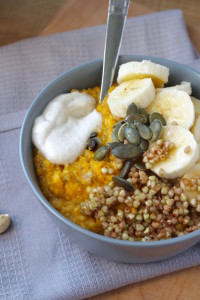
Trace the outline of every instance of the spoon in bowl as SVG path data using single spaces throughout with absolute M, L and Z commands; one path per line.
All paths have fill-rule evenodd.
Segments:
M 101 103 L 103 100 L 113 82 L 115 71 L 122 39 L 123 32 L 128 11 L 129 4 L 130 0 L 110 0 L 109 2 L 108 13 L 107 26 L 105 43 L 104 52 L 103 67 L 100 98 L 99 102 Z

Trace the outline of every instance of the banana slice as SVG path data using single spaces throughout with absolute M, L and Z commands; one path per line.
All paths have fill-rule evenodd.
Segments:
M 138 107 L 139 108 L 144 108 L 146 107 L 154 100 L 155 96 L 155 89 L 152 80 L 149 78 L 145 78 L 147 79 L 142 79 L 130 80 L 123 83 L 118 86 L 109 94 L 107 102 L 111 111 L 112 115 L 121 118 L 125 118 L 126 116 L 126 112 L 128 107 L 131 103 L 135 103 Z
M 200 163 L 196 163 L 183 177 L 184 178 L 193 179 L 197 177 L 200 177 Z
M 196 163 L 200 163 L 200 154 L 199 157 Z M 198 145 L 199 149 L 199 154 L 200 152 L 200 142 Z
M 143 60 L 142 62 L 133 61 L 121 65 L 119 69 L 117 81 L 119 83 L 133 79 L 151 78 L 152 79 L 155 86 L 156 87 L 163 87 L 164 83 L 168 83 L 169 70 L 167 67 L 154 63 L 150 61 Z
M 200 162 L 198 163 L 197 163 L 182 177 L 184 178 L 192 180 L 193 179 L 200 178 Z M 200 191 L 197 190 L 199 189 L 191 190 L 184 189 L 184 192 L 189 199 L 195 198 L 199 196 L 200 195 Z
M 170 87 L 162 88 L 158 88 L 156 89 L 156 93 L 160 92 L 164 90 L 169 90 L 174 89 L 174 88 L 179 90 L 182 91 L 186 92 L 189 95 L 193 94 L 192 93 L 191 83 L 189 82 L 184 81 L 179 85 L 178 85 Z
M 193 125 L 191 129 L 190 130 L 194 136 L 195 140 L 196 138 L 197 143 L 200 143 L 200 114 L 195 114 L 195 120 Z
M 192 126 L 194 122 L 195 116 L 194 106 L 189 95 L 186 92 L 177 90 L 178 89 L 163 89 L 161 92 L 157 93 L 155 98 L 154 100 L 147 109 L 146 109 L 148 113 L 157 112 L 158 112 L 163 115 L 166 121 L 167 125 L 179 125 L 184 127 L 189 130 Z
M 152 165 L 151 170 L 159 176 L 164 178 L 171 179 L 183 176 L 187 171 L 193 167 L 199 156 L 199 147 L 191 132 L 183 127 L 181 126 L 164 126 L 161 138 L 167 141 L 175 143 L 175 147 L 169 153 L 169 157 L 162 161 L 159 161 Z M 150 149 L 156 145 L 154 143 L 150 144 Z
M 193 103 L 195 110 L 196 113 L 200 114 L 200 100 L 192 96 L 191 95 L 191 99 Z

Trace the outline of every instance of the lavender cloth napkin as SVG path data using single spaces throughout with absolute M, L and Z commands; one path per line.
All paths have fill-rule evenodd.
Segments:
M 10 213 L 12 220 L 12 225 L 6 233 L 0 236 L 0 299 L 34 299 L 38 300 L 65 299 L 81 299 L 129 284 L 200 264 L 200 244 L 177 256 L 160 262 L 145 264 L 126 264 L 111 262 L 89 253 L 70 241 L 67 235 L 60 231 L 44 211 L 30 189 L 23 174 L 19 159 L 18 145 L 21 124 L 26 110 L 38 92 L 51 80 L 64 71 L 85 61 L 102 57 L 105 34 L 105 25 L 97 27 L 26 40 L 0 48 L 0 68 L 1 72 L 0 83 L 0 213 Z M 127 22 L 121 52 L 125 54 L 145 54 L 169 58 L 187 64 L 200 69 L 200 62 L 187 34 L 182 14 L 179 10 L 168 11 L 130 19 Z

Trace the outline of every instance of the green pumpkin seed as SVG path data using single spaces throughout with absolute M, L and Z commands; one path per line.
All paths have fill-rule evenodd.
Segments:
M 112 150 L 112 154 L 117 157 L 123 159 L 134 159 L 141 155 L 141 151 L 140 147 L 137 146 L 132 144 L 122 144 L 121 146 L 117 147 L 116 147 Z
M 139 170 L 146 170 L 146 168 L 144 164 L 135 163 L 137 164 L 133 165 Z
M 161 114 L 157 112 L 153 112 L 151 115 L 150 113 L 149 120 L 151 124 L 155 119 L 156 121 L 156 119 L 160 121 L 163 125 L 164 127 L 166 124 L 166 122 L 164 118 Z
M 137 128 L 135 124 L 136 123 L 131 123 L 127 122 L 128 126 L 132 128 L 137 129 Z
M 117 176 L 113 176 L 112 178 L 115 183 L 119 186 L 123 188 L 128 191 L 132 191 L 134 190 L 134 186 L 129 182 L 126 180 L 122 178 Z
M 93 140 L 95 140 L 97 144 L 97 146 L 100 146 L 101 142 L 100 138 L 96 137 L 94 137 Z
M 100 161 L 104 159 L 109 153 L 109 146 L 104 146 L 100 147 L 95 153 L 94 156 L 94 160 L 96 161 Z
M 135 114 L 132 114 L 126 117 L 125 121 L 128 122 L 132 122 L 137 121 L 143 124 L 145 124 L 147 121 L 147 117 L 145 115 L 141 114 L 133 113 Z
M 143 108 L 139 108 L 139 114 L 144 114 L 148 115 L 147 111 Z
M 87 142 L 86 147 L 88 150 L 92 151 L 96 149 L 98 145 L 96 141 L 97 140 L 91 139 L 93 138 L 88 138 Z
M 149 144 L 150 143 L 146 140 L 142 139 L 141 140 L 139 147 L 140 147 L 142 151 L 147 151 Z
M 114 142 L 119 142 L 118 134 L 119 130 L 122 125 L 123 124 L 119 122 L 114 128 L 111 135 L 113 143 Z
M 139 144 L 141 139 L 139 134 L 138 130 L 129 126 L 128 126 L 124 128 L 124 135 L 127 140 L 131 143 L 135 145 L 138 145 Z
M 143 115 L 146 119 L 147 120 L 145 124 L 148 124 L 149 122 L 149 115 L 145 109 L 144 108 L 140 108 L 142 109 L 139 109 L 139 113 Z
M 127 123 L 123 124 L 120 128 L 118 132 L 118 137 L 120 142 L 123 142 L 125 138 L 124 133 L 124 128 L 128 125 L 126 124 Z
M 152 137 L 152 133 L 148 126 L 145 125 L 138 122 L 135 124 L 138 130 L 141 137 L 142 138 L 146 140 L 148 140 Z
M 116 123 L 115 124 L 113 127 L 114 129 L 118 124 L 122 124 L 121 125 L 125 123 L 125 122 L 126 121 L 122 120 Z
M 152 132 L 152 136 L 150 140 L 148 141 L 153 142 L 154 142 L 159 139 L 162 133 L 163 125 L 161 121 L 157 119 L 156 119 L 151 123 L 149 128 L 150 128 Z
M 108 146 L 112 149 L 113 149 L 122 145 L 120 142 L 111 142 L 107 144 L 109 145 Z
M 90 138 L 93 138 L 97 136 L 99 134 L 97 132 L 93 132 L 90 134 Z
M 138 113 L 138 109 L 136 104 L 135 103 L 131 103 L 128 107 L 127 109 L 126 116 L 128 116 L 132 114 Z
M 121 168 L 120 177 L 124 178 L 128 173 L 130 169 L 131 165 L 131 161 L 127 160 L 124 165 L 122 169 Z
M 140 117 L 141 115 L 144 121 L 143 122 L 139 122 L 144 124 L 148 123 L 149 119 L 149 115 L 147 114 L 140 114 Z

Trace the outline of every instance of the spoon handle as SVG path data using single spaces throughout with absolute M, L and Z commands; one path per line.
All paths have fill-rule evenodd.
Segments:
M 112 84 L 119 53 L 125 23 L 129 5 L 130 0 L 110 0 L 109 3 L 108 14 L 107 25 L 105 45 L 104 52 L 103 68 L 100 99 L 99 103 L 103 100 L 108 90 Z

